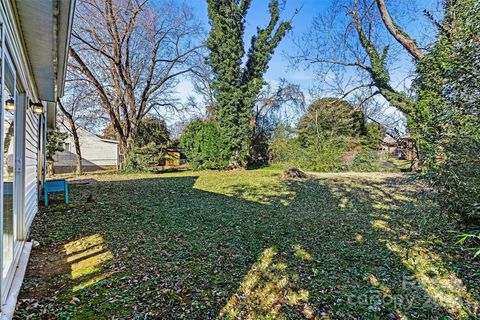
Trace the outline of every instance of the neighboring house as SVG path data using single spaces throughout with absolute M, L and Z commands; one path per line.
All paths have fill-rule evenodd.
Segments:
M 382 150 L 386 152 L 386 153 L 390 159 L 407 160 L 415 160 L 415 153 L 414 142 L 411 138 L 403 136 L 397 137 L 395 138 L 388 136 L 383 139 L 382 144 Z
M 80 147 L 82 156 L 82 167 L 83 171 L 92 171 L 108 169 L 117 169 L 119 166 L 119 142 L 117 141 L 101 138 L 81 127 L 77 127 L 77 131 L 79 136 Z M 74 172 L 76 167 L 76 154 L 73 136 L 63 125 L 59 126 L 60 131 L 65 131 L 68 135 L 64 145 L 64 152 L 57 152 L 54 158 L 54 165 L 55 173 L 61 173 Z
M 28 242 L 30 225 L 38 209 L 39 192 L 44 182 L 46 127 L 54 128 L 56 116 L 56 101 L 63 93 L 65 71 L 75 0 L 0 0 L 0 51 L 1 71 L 0 140 L 0 168 L 1 172 L 0 195 L 0 228 L 2 232 L 0 239 L 1 252 L 0 257 L 0 295 L 2 319 L 12 317 L 16 296 L 20 288 L 31 244 Z

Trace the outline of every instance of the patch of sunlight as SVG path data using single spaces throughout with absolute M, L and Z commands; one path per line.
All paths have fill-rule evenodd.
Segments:
M 301 247 L 302 246 L 298 244 L 293 246 L 295 256 L 303 260 L 307 260 L 308 261 L 312 260 L 312 256 L 306 251 Z
M 368 277 L 369 282 L 374 286 L 380 290 L 380 293 L 383 298 L 383 303 L 387 303 L 389 304 L 396 301 L 397 300 L 393 293 L 391 289 L 380 281 L 375 275 L 371 274 Z M 394 314 L 395 319 L 402 320 L 408 320 L 408 319 L 401 311 L 397 309 Z M 403 297 L 402 299 L 397 301 L 403 301 Z
M 389 232 L 393 232 L 393 230 L 389 227 L 388 222 L 387 222 L 384 220 L 377 219 L 372 221 L 371 220 L 371 224 L 374 229 L 380 229 Z
M 75 292 L 84 289 L 97 283 L 110 277 L 113 274 L 110 272 L 108 273 L 102 274 L 93 278 L 90 279 L 80 284 L 73 287 L 72 291 Z
M 383 202 L 376 202 L 372 203 L 372 208 L 377 209 L 392 209 L 393 207 L 392 205 L 387 203 L 387 201 Z
M 395 313 L 397 314 L 395 314 L 398 320 L 408 320 L 408 317 L 401 312 L 401 311 L 397 309 Z
M 75 279 L 85 275 L 93 273 L 100 270 L 102 266 L 107 262 L 113 258 L 113 255 L 108 251 L 107 251 L 77 262 L 71 265 L 71 275 L 72 279 Z
M 480 303 L 469 294 L 467 289 L 460 279 L 452 272 L 445 267 L 440 256 L 425 248 L 417 246 L 409 248 L 405 248 L 397 244 L 391 242 L 387 242 L 387 248 L 398 255 L 402 260 L 403 264 L 413 273 L 420 286 L 434 301 L 448 312 L 452 316 L 456 318 L 462 318 L 466 317 L 471 313 L 475 313 L 480 311 Z
M 364 241 L 363 235 L 362 235 L 358 233 L 356 233 L 355 237 L 355 241 L 358 243 L 363 243 Z
M 88 257 L 88 256 L 97 254 L 105 250 L 108 247 L 104 244 L 100 244 L 80 252 L 76 254 L 73 254 L 67 257 L 67 262 L 72 262 L 77 260 L 81 260 L 83 258 Z
M 283 182 L 276 176 L 262 176 L 258 177 L 254 176 L 248 177 L 244 180 L 239 180 L 235 178 L 239 176 L 232 176 L 224 175 L 221 180 L 215 180 L 213 184 L 211 179 L 207 179 L 200 176 L 195 182 L 193 189 L 220 194 L 231 197 L 238 197 L 251 202 L 268 205 L 278 203 L 283 206 L 288 206 L 295 197 L 296 193 L 290 190 L 287 184 Z
M 70 263 L 71 273 L 71 279 L 77 279 L 84 276 L 91 275 L 101 270 L 104 264 L 114 258 L 113 255 L 108 249 L 108 247 L 102 235 L 98 234 L 94 234 L 68 243 L 64 245 L 66 255 L 66 261 Z M 102 280 L 98 280 L 101 275 L 88 280 L 74 288 L 84 287 Z
M 219 317 L 230 319 L 286 319 L 288 316 L 282 313 L 282 309 L 287 306 L 302 310 L 303 315 L 308 319 L 315 319 L 313 308 L 308 304 L 309 294 L 307 290 L 295 288 L 295 284 L 298 279 L 298 275 L 288 273 L 287 266 L 285 263 L 275 261 L 277 253 L 274 247 L 270 247 L 263 251 L 256 263 L 254 264 L 245 276 L 237 292 L 232 296 L 224 307 L 220 311 Z M 312 257 L 299 246 L 294 246 L 294 252 L 296 257 L 298 252 L 303 256 Z
M 339 208 L 344 209 L 346 208 L 349 202 L 349 199 L 346 197 L 342 197 L 339 202 Z
M 410 240 L 410 236 L 406 234 L 401 234 L 403 235 L 400 235 L 399 239 L 403 241 L 405 241 Z
M 396 195 L 394 195 L 393 198 L 398 201 L 409 202 L 413 201 L 412 200 L 412 197 L 406 196 L 407 195 L 398 194 Z
M 95 234 L 90 236 L 80 238 L 80 239 L 70 242 L 64 245 L 64 248 L 67 255 L 71 255 L 70 254 L 79 252 L 87 249 L 104 243 L 105 242 L 101 234 Z

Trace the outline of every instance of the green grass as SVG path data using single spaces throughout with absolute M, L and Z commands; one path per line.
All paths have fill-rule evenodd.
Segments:
M 316 174 L 309 180 L 281 180 L 281 170 L 267 169 L 227 172 L 189 172 L 158 174 L 113 174 L 89 176 L 95 183 L 71 186 L 73 203 L 67 208 L 60 201 L 37 215 L 32 228 L 32 238 L 41 243 L 34 250 L 17 308 L 17 319 L 299 319 L 427 319 L 476 318 L 479 304 L 479 262 L 452 245 L 450 230 L 455 228 L 455 221 L 442 217 L 424 189 L 407 181 L 402 175 L 374 173 Z

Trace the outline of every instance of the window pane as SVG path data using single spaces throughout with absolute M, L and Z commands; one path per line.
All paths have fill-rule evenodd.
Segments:
M 5 279 L 10 266 L 13 260 L 14 236 L 14 214 L 13 210 L 14 196 L 14 188 L 15 144 L 15 102 L 15 74 L 11 65 L 9 64 L 7 59 L 5 62 L 5 81 L 3 93 L 5 100 L 5 104 L 3 107 L 4 117 L 3 130 L 4 134 L 3 175 L 4 186 L 3 203 L 3 278 Z

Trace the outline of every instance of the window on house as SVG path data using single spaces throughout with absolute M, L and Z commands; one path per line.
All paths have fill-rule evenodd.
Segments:
M 65 153 L 66 152 L 71 152 L 71 144 L 69 143 L 64 143 L 63 148 Z

